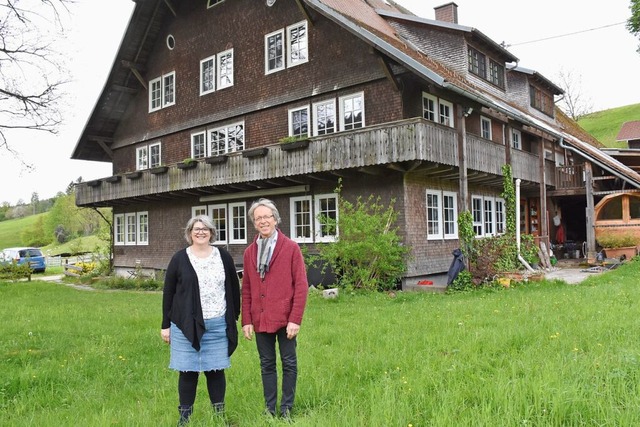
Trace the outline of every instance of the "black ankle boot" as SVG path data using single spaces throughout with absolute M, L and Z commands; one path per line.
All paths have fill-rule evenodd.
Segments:
M 178 422 L 177 426 L 180 427 L 187 425 L 189 421 L 189 419 L 192 414 L 193 410 L 193 406 L 191 405 L 179 405 L 178 408 L 180 414 L 180 418 Z
M 217 414 L 221 414 L 224 412 L 224 408 L 225 406 L 224 402 L 215 402 L 217 403 L 212 403 L 212 407 L 215 413 Z

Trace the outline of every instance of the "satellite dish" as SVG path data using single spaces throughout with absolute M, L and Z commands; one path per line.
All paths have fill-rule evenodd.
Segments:
M 271 7 L 272 6 L 275 4 L 276 0 L 266 0 L 266 2 L 267 6 Z

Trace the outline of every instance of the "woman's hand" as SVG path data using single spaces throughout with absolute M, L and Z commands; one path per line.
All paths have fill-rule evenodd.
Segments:
M 170 343 L 170 328 L 165 328 L 167 329 L 161 329 L 161 336 L 163 341 L 167 343 Z

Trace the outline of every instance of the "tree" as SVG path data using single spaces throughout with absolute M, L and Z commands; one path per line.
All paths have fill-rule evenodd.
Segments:
M 10 146 L 9 142 L 10 134 L 17 130 L 32 130 L 56 134 L 62 119 L 59 105 L 65 73 L 62 63 L 62 56 L 52 48 L 54 38 L 50 33 L 52 29 L 59 33 L 62 31 L 60 10 L 67 11 L 67 5 L 74 0 L 0 0 L 0 62 L 2 69 L 0 76 L 0 148 L 5 150 L 24 163 Z
M 559 107 L 569 116 L 576 121 L 581 117 L 590 113 L 593 111 L 593 106 L 591 100 L 583 94 L 581 83 L 582 83 L 582 79 L 581 75 L 575 75 L 574 72 L 561 69 L 558 74 L 558 78 L 560 82 L 560 87 L 564 90 L 564 95 L 559 102 Z
M 630 0 L 631 17 L 627 20 L 627 28 L 630 32 L 632 34 L 640 39 L 640 0 Z M 640 53 L 640 44 L 636 52 Z

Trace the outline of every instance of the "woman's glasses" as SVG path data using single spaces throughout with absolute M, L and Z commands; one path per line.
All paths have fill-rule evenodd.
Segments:
M 203 228 L 197 227 L 192 229 L 192 231 L 195 233 L 208 233 L 210 230 L 208 228 Z

